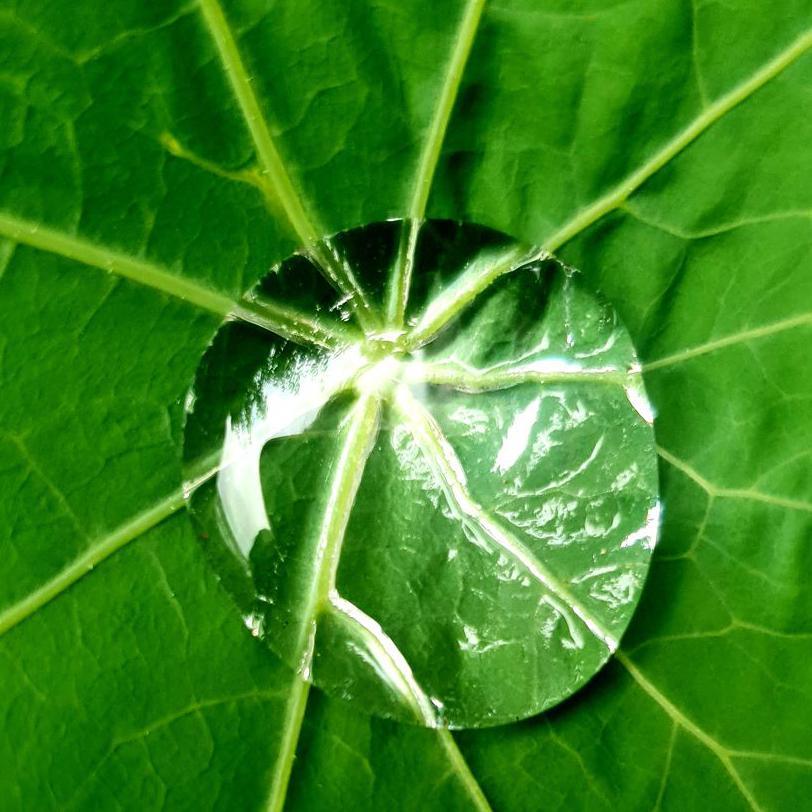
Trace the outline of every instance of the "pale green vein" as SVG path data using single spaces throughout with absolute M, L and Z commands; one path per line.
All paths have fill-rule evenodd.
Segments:
M 812 640 L 812 631 L 807 632 L 801 631 L 788 631 L 773 629 L 763 625 L 741 620 L 734 618 L 732 624 L 734 628 L 745 632 L 788 640 Z
M 233 309 L 229 315 L 235 319 L 253 324 L 297 343 L 310 344 L 332 349 L 361 338 L 359 331 L 349 323 L 324 319 L 315 313 L 307 313 L 249 293 Z
M 686 241 L 697 241 L 723 235 L 736 230 L 750 226 L 784 222 L 790 220 L 805 220 L 812 221 L 812 210 L 786 210 L 745 217 L 702 230 L 692 231 L 683 230 L 675 226 L 647 218 L 636 208 L 625 202 L 617 208 L 644 225 Z
M 678 731 L 679 731 L 679 726 L 677 722 L 672 720 L 671 732 L 664 762 L 663 773 L 657 798 L 652 812 L 656 812 L 662 808 L 662 802 L 670 775 L 672 759 Z
M 545 244 L 549 251 L 554 251 L 601 218 L 618 207 L 643 184 L 711 126 L 804 55 L 812 45 L 812 30 L 807 30 L 788 47 L 730 91 L 705 108 L 691 123 L 678 133 L 645 163 L 605 195 L 583 210 L 551 236 Z
M 558 734 L 556 727 L 547 714 L 543 718 L 547 728 L 548 734 L 557 747 L 567 755 L 577 764 L 578 768 L 582 775 L 585 782 L 596 796 L 602 799 L 605 804 L 609 805 L 610 802 L 604 791 L 597 782 L 588 767 L 581 753 L 566 740 L 563 736 Z
M 470 267 L 449 285 L 435 298 L 429 303 L 403 341 L 404 347 L 411 350 L 418 348 L 431 340 L 449 323 L 454 319 L 481 293 L 500 277 L 526 264 L 548 258 L 547 250 L 519 245 L 514 245 L 497 253 L 490 252 L 471 263 Z
M 418 233 L 425 215 L 426 206 L 447 130 L 469 56 L 475 39 L 485 0 L 468 0 L 463 13 L 437 104 L 419 160 L 414 183 L 413 194 L 408 212 L 408 224 L 404 224 L 401 245 L 390 284 L 387 314 L 390 324 L 396 327 L 402 327 L 407 303 Z
M 321 235 L 320 231 L 308 217 L 299 195 L 294 187 L 272 137 L 227 20 L 217 0 L 200 0 L 201 11 L 214 40 L 234 93 L 242 111 L 257 150 L 258 157 L 281 203 L 296 234 L 308 246 L 318 241 Z
M 222 317 L 227 317 L 235 307 L 234 302 L 224 295 L 177 275 L 146 261 L 72 235 L 0 211 L 0 234 L 17 242 L 121 276 L 176 297 Z
M 812 513 L 812 503 L 762 492 L 754 488 L 729 488 L 715 484 L 701 474 L 689 464 L 658 445 L 657 452 L 665 461 L 695 483 L 713 498 L 734 499 L 759 502 L 770 506 Z
M 470 367 L 458 361 L 438 362 L 413 361 L 406 364 L 404 371 L 405 380 L 411 383 L 424 383 L 451 387 L 461 391 L 473 393 L 498 390 L 524 383 L 534 383 L 541 384 L 582 382 L 623 386 L 631 382 L 632 374 L 620 370 L 608 369 L 555 369 L 554 363 L 547 367 L 543 364 L 523 364 L 512 367 L 508 365 L 483 369 Z
M 627 654 L 641 651 L 647 648 L 657 647 L 665 643 L 699 640 L 717 639 L 736 636 L 738 634 L 755 634 L 783 640 L 795 641 L 812 640 L 812 632 L 777 631 L 760 625 L 741 621 L 733 617 L 727 625 L 719 629 L 659 635 L 642 641 L 635 645 L 633 649 L 623 647 Z M 755 575 L 762 575 L 756 571 Z
M 802 767 L 808 769 L 812 769 L 812 759 L 772 753 L 766 752 L 750 751 L 732 750 L 731 753 L 732 757 L 738 759 L 763 761 Z
M 195 467 L 196 472 L 182 487 L 146 510 L 129 519 L 106 535 L 92 542 L 83 553 L 35 590 L 16 603 L 8 607 L 0 613 L 0 636 L 27 619 L 83 577 L 93 571 L 95 567 L 131 542 L 137 539 L 183 508 L 189 494 L 217 473 L 220 467 L 218 456 L 205 460 Z
M 145 260 L 39 224 L 0 212 L 0 235 L 20 243 L 121 277 L 179 299 L 223 318 L 233 318 L 252 323 L 291 340 L 331 347 L 346 342 L 351 332 L 346 326 L 324 320 L 266 300 L 253 299 L 236 302 L 224 295 Z
M 261 193 L 270 212 L 278 215 L 283 210 L 276 191 L 267 178 L 256 165 L 238 170 L 229 170 L 214 162 L 200 156 L 186 148 L 170 132 L 162 132 L 158 139 L 159 143 L 173 156 L 192 165 L 205 172 L 233 182 L 249 185 Z
M 465 67 L 472 48 L 485 2 L 485 0 L 468 0 L 461 21 L 437 105 L 421 155 L 415 182 L 414 193 L 409 211 L 409 217 L 419 221 L 424 215 L 433 179 L 452 112 L 461 83 Z
M 388 288 L 387 311 L 386 315 L 388 326 L 398 331 L 403 328 L 415 257 L 417 241 L 422 224 L 422 220 L 408 219 L 402 222 L 398 247 L 391 271 Z
M 330 598 L 336 587 L 336 576 L 349 517 L 367 460 L 372 450 L 379 426 L 380 402 L 376 393 L 366 393 L 359 398 L 349 416 L 345 436 L 338 454 L 329 488 L 325 510 L 312 563 L 312 579 L 305 603 L 295 648 L 301 673 L 309 679 L 317 623 L 320 613 L 330 610 Z
M 121 748 L 147 739 L 156 733 L 187 717 L 194 715 L 205 716 L 205 711 L 231 704 L 236 704 L 253 700 L 268 701 L 280 699 L 278 692 L 252 690 L 243 693 L 225 697 L 196 701 L 182 709 L 167 715 L 124 737 L 113 739 L 107 751 L 98 761 L 95 766 L 75 789 L 71 798 L 60 808 L 64 810 L 75 808 L 84 794 L 83 790 L 89 785 L 105 763 Z
M 380 624 L 351 602 L 341 597 L 334 590 L 330 597 L 330 602 L 334 617 L 348 627 L 358 640 L 362 641 L 367 652 L 376 663 L 378 672 L 392 691 L 413 715 L 415 721 L 427 727 L 434 728 L 438 725 L 437 714 L 428 696 L 417 681 L 408 662 L 393 640 L 385 633 Z
M 129 520 L 109 534 L 91 544 L 83 553 L 62 570 L 23 599 L 4 610 L 0 615 L 0 636 L 32 615 L 118 550 L 153 528 L 183 507 L 185 503 L 183 493 L 179 490 L 142 513 Z
M 264 808 L 268 812 L 282 812 L 284 806 L 305 714 L 309 694 L 310 684 L 294 672 L 290 672 L 292 680 L 283 718 L 279 752 L 272 771 L 270 789 Z
M 482 789 L 464 758 L 451 732 L 447 729 L 440 729 L 436 733 L 453 769 L 459 777 L 460 781 L 473 803 L 473 808 L 481 812 L 494 812 L 491 807 Z
M 313 221 L 306 211 L 301 195 L 294 186 L 289 173 L 277 148 L 228 22 L 218 0 L 199 0 L 201 12 L 217 48 L 222 63 L 253 140 L 262 168 L 281 205 L 294 232 L 314 258 L 330 281 L 344 294 L 348 296 L 362 325 L 374 323 L 375 317 L 363 292 L 355 279 L 351 269 L 332 251 L 322 243 L 324 229 Z
M 736 752 L 725 747 L 685 715 L 660 691 L 649 680 L 623 651 L 617 651 L 616 658 L 626 669 L 641 689 L 678 725 L 702 744 L 715 755 L 724 767 L 739 791 L 751 808 L 757 812 L 763 811 L 750 789 L 744 782 L 733 762 Z
M 709 341 L 645 363 L 643 367 L 645 373 L 684 362 L 700 356 L 733 346 L 756 340 L 762 339 L 800 327 L 812 325 L 812 313 L 801 313 L 792 317 L 758 327 L 750 328 L 733 334 Z
M 345 531 L 367 459 L 372 450 L 379 423 L 380 402 L 375 394 L 366 394 L 357 401 L 350 415 L 345 437 L 337 458 L 312 569 L 313 576 L 295 649 L 299 658 L 299 673 L 293 674 L 293 683 L 283 722 L 281 747 L 273 772 L 266 808 L 269 812 L 281 812 L 284 806 L 305 712 L 309 689 L 309 682 L 317 622 L 320 613 L 330 610 L 330 598 L 335 589 L 335 582 Z
M 264 701 L 277 700 L 281 698 L 279 691 L 267 691 L 252 689 L 239 694 L 223 697 L 195 701 L 190 705 L 153 722 L 137 731 L 115 741 L 113 746 L 113 750 L 125 745 L 148 737 L 152 734 L 188 716 L 230 704 L 237 704 L 254 700 Z
M 396 389 L 392 404 L 422 450 L 440 482 L 444 483 L 447 496 L 456 513 L 480 529 L 496 547 L 525 571 L 553 597 L 548 599 L 554 609 L 565 616 L 568 610 L 603 645 L 611 652 L 617 650 L 618 642 L 554 574 L 550 572 L 524 544 L 495 521 L 485 509 L 475 501 L 468 491 L 465 474 L 459 459 L 434 418 L 404 385 Z
M 703 108 L 707 107 L 709 103 L 709 99 L 707 94 L 700 64 L 698 49 L 698 15 L 697 0 L 690 0 L 691 22 L 691 38 L 692 66 L 697 88 Z

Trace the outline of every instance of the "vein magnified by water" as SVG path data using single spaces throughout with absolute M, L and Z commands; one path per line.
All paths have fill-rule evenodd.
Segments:
M 331 609 L 335 617 L 366 643 L 366 651 L 375 661 L 377 670 L 392 691 L 397 694 L 414 715 L 415 721 L 430 728 L 437 727 L 437 716 L 429 698 L 415 678 L 407 660 L 394 642 L 384 631 L 377 622 L 357 606 L 341 597 L 333 589 L 330 598 Z
M 618 642 L 566 587 L 563 583 L 544 566 L 529 549 L 495 522 L 486 510 L 474 500 L 468 492 L 460 462 L 436 421 L 411 393 L 404 387 L 398 387 L 393 405 L 430 462 L 441 482 L 445 483 L 448 497 L 460 515 L 472 520 L 501 551 L 520 566 L 569 609 L 590 632 L 597 639 L 611 652 L 617 650 Z
M 402 327 L 407 304 L 418 236 L 425 213 L 428 198 L 448 126 L 467 62 L 474 42 L 484 6 L 486 0 L 469 0 L 464 10 L 438 101 L 421 154 L 415 178 L 412 198 L 401 235 L 401 241 L 390 281 L 387 315 L 388 321 L 394 327 Z
M 329 488 L 328 501 L 319 531 L 319 539 L 313 562 L 311 583 L 295 648 L 299 661 L 299 670 L 309 679 L 317 624 L 320 612 L 329 611 L 330 594 L 334 591 L 344 537 L 350 514 L 366 463 L 378 432 L 380 416 L 380 400 L 375 393 L 362 394 L 353 407 L 346 430 L 346 438 L 340 450 Z
M 584 382 L 621 386 L 628 385 L 635 374 L 614 370 L 592 369 L 588 368 L 556 371 L 552 370 L 535 369 L 530 365 L 507 365 L 481 370 L 469 367 L 458 362 L 422 362 L 416 361 L 407 365 L 405 373 L 409 382 L 417 384 L 424 383 L 450 387 L 467 393 L 488 392 L 511 387 L 524 383 L 542 384 Z
M 362 336 L 353 325 L 336 320 L 325 319 L 317 313 L 309 314 L 281 305 L 266 297 L 253 296 L 249 294 L 240 303 L 236 304 L 230 316 L 239 320 L 254 324 L 299 344 L 314 345 L 330 349 L 342 346 Z
M 461 314 L 479 295 L 485 291 L 500 277 L 528 263 L 544 259 L 549 256 L 546 250 L 540 248 L 514 245 L 504 250 L 499 256 L 490 257 L 482 264 L 474 262 L 471 266 L 426 305 L 414 326 L 405 337 L 404 346 L 410 349 L 415 349 L 429 342 L 451 322 Z

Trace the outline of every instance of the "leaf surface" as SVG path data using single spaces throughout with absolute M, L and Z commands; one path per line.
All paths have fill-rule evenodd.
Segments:
M 231 304 L 300 242 L 231 82 L 218 41 L 199 6 L 159 3 L 52 4 L 33 0 L 0 11 L 2 133 L 0 216 L 0 389 L 2 715 L 0 783 L 9 808 L 280 808 L 285 786 L 290 808 L 670 809 L 779 810 L 803 805 L 812 788 L 810 723 L 809 448 L 810 228 L 810 3 L 556 2 L 494 2 L 487 5 L 224 3 L 224 19 L 292 184 L 322 235 L 387 217 L 420 214 L 480 222 L 550 249 L 589 274 L 618 309 L 643 357 L 646 386 L 656 409 L 665 512 L 662 538 L 641 607 L 615 662 L 571 702 L 528 722 L 487 731 L 444 734 L 362 717 L 312 691 L 298 744 L 288 735 L 298 704 L 276 661 L 238 627 L 229 598 L 210 576 L 182 513 L 145 534 L 147 527 L 180 509 L 181 401 L 201 355 Z

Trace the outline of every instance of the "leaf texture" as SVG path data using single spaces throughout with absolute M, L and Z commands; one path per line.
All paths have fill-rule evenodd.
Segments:
M 414 211 L 416 177 L 430 184 L 426 215 L 479 222 L 548 248 L 588 273 L 618 308 L 643 358 L 646 385 L 656 409 L 665 510 L 662 539 L 640 610 L 614 662 L 581 694 L 555 711 L 517 725 L 451 736 L 360 716 L 313 690 L 298 731 L 300 695 L 287 672 L 238 626 L 228 596 L 209 575 L 183 513 L 159 523 L 181 504 L 181 399 L 224 311 L 299 243 L 282 191 L 269 181 L 261 150 L 205 7 L 172 3 L 52 4 L 33 0 L 0 8 L 2 143 L 0 198 L 0 477 L 1 787 L 9 809 L 224 808 L 359 809 L 784 809 L 803 805 L 812 790 L 810 725 L 809 448 L 810 218 L 810 7 L 807 0 L 772 3 L 493 1 L 482 8 L 463 70 L 450 71 L 470 5 L 208 2 L 226 24 L 259 110 L 302 207 L 323 234 Z M 435 170 L 423 156 L 426 143 L 441 144 Z

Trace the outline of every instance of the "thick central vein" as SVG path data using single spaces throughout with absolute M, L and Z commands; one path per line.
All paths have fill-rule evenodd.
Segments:
M 380 403 L 377 393 L 366 393 L 361 396 L 352 409 L 329 485 L 327 500 L 312 561 L 310 585 L 301 616 L 295 650 L 300 671 L 306 678 L 310 678 L 317 622 L 320 614 L 330 610 L 330 598 L 336 587 L 336 579 L 345 532 L 358 488 L 378 431 L 380 416 Z
M 211 34 L 254 143 L 259 161 L 268 180 L 273 187 L 294 232 L 332 284 L 344 295 L 348 297 L 363 327 L 375 322 L 376 318 L 352 271 L 329 246 L 322 242 L 325 230 L 309 216 L 278 150 L 227 20 L 217 0 L 199 0 L 201 11 Z
M 353 408 L 331 482 L 327 505 L 320 529 L 317 550 L 314 557 L 311 584 L 296 643 L 296 650 L 301 673 L 294 673 L 282 727 L 280 750 L 274 765 L 266 808 L 270 812 L 279 812 L 283 809 L 307 704 L 317 621 L 321 612 L 329 610 L 330 595 L 335 586 L 335 579 L 345 532 L 351 510 L 367 459 L 372 449 L 379 425 L 380 402 L 373 393 L 361 397 Z
M 331 609 L 336 619 L 345 624 L 363 642 L 367 652 L 371 657 L 377 673 L 390 689 L 409 709 L 418 723 L 431 728 L 437 727 L 438 721 L 434 706 L 416 679 L 406 658 L 391 638 L 385 633 L 380 624 L 354 604 L 340 596 L 334 589 L 330 596 Z
M 617 649 L 618 641 L 589 611 L 554 574 L 550 572 L 522 542 L 501 526 L 468 492 L 465 475 L 459 459 L 434 418 L 406 387 L 402 386 L 396 390 L 393 404 L 442 483 L 446 486 L 447 495 L 458 514 L 473 522 L 498 549 L 528 573 L 543 589 L 555 598 L 549 603 L 559 612 L 569 610 L 611 653 Z
M 546 240 L 545 245 L 549 251 L 553 252 L 607 214 L 621 206 L 629 196 L 716 122 L 804 55 L 812 46 L 812 30 L 807 30 L 788 47 L 737 86 L 708 106 L 689 124 L 679 132 L 646 162 L 602 197 L 584 209 Z
M 425 383 L 450 387 L 468 393 L 488 392 L 511 387 L 524 383 L 544 384 L 582 382 L 622 386 L 631 382 L 633 373 L 615 369 L 588 368 L 556 369 L 551 365 L 530 362 L 513 365 L 506 364 L 482 369 L 469 366 L 453 358 L 448 361 L 423 362 L 415 360 L 404 366 L 406 379 L 409 383 Z
M 292 227 L 299 238 L 307 245 L 314 243 L 321 237 L 319 230 L 309 218 L 287 171 L 274 142 L 233 36 L 224 14 L 217 0 L 199 0 L 202 13 L 213 38 L 256 148 L 258 158 L 267 177 L 276 191 Z
M 404 320 L 414 262 L 418 233 L 423 220 L 429 195 L 451 116 L 483 11 L 485 0 L 469 0 L 464 10 L 437 104 L 418 163 L 408 215 L 401 236 L 401 242 L 390 282 L 387 315 L 389 323 L 396 327 L 401 327 Z
M 236 302 L 221 293 L 145 260 L 42 225 L 0 212 L 0 235 L 21 244 L 113 274 L 177 298 L 223 318 L 233 318 L 252 323 L 281 336 L 302 343 L 330 347 L 345 343 L 352 333 L 346 325 L 330 322 L 314 314 L 307 314 L 268 300 L 248 300 Z

